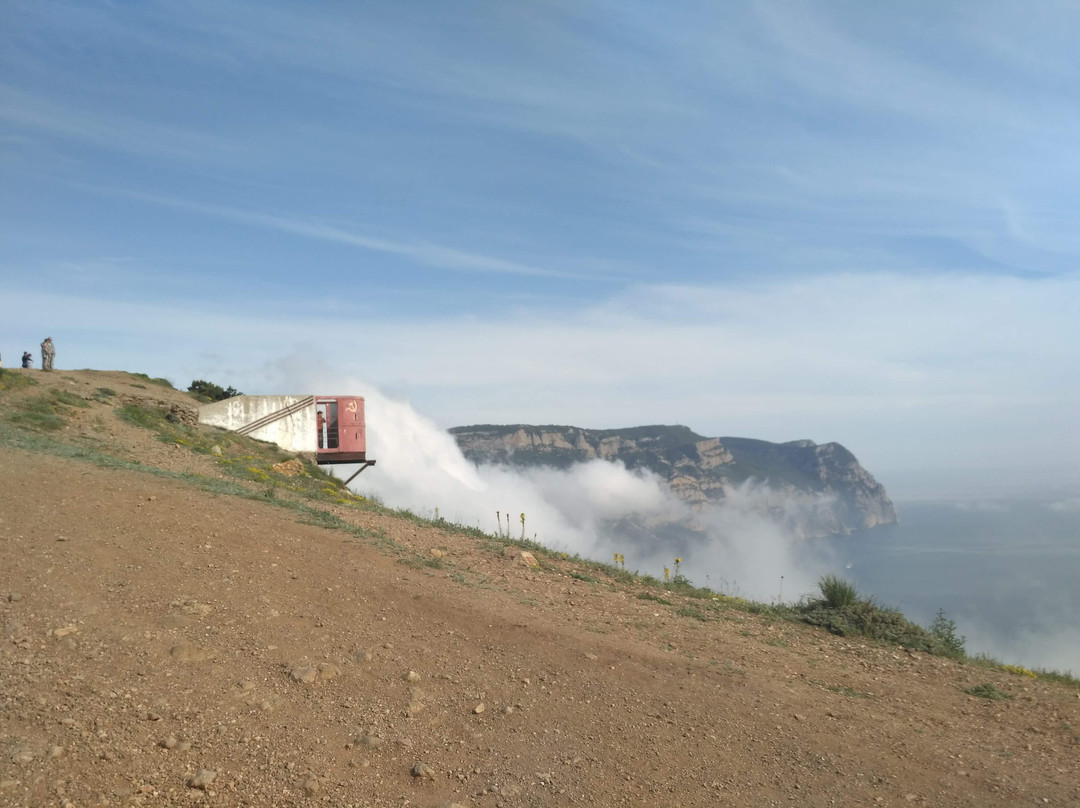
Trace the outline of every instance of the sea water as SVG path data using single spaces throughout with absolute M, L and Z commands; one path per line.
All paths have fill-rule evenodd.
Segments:
M 899 522 L 831 541 L 839 574 L 884 605 L 898 608 L 911 620 L 928 627 L 939 609 L 956 622 L 958 632 L 966 636 L 968 654 L 987 653 L 1006 663 L 1080 672 L 1080 503 L 1021 500 L 957 500 L 898 502 Z

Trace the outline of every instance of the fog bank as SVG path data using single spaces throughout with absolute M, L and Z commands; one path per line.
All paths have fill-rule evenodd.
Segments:
M 368 452 L 379 464 L 352 483 L 355 491 L 376 496 L 386 505 L 496 533 L 535 540 L 552 549 L 610 563 L 615 552 L 625 556 L 627 568 L 661 578 L 665 567 L 673 569 L 676 556 L 682 559 L 680 571 L 696 584 L 762 601 L 792 600 L 812 589 L 815 579 L 828 567 L 811 546 L 801 542 L 766 514 L 770 510 L 788 515 L 821 504 L 808 500 L 781 500 L 765 486 L 744 485 L 733 491 L 724 504 L 696 511 L 673 495 L 664 481 L 648 471 L 629 471 L 621 464 L 596 459 L 564 469 L 541 467 L 522 469 L 499 465 L 474 465 L 464 457 L 451 436 L 408 404 L 367 388 Z M 509 530 L 504 519 L 511 517 Z

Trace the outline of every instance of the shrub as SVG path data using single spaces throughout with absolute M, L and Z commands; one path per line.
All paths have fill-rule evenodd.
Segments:
M 991 700 L 1008 700 L 1014 697 L 1000 690 L 990 683 L 981 683 L 981 684 L 965 689 L 964 692 L 970 695 Z
M 946 616 L 943 610 L 939 609 L 935 618 L 930 627 L 929 631 L 942 645 L 946 655 L 959 658 L 965 656 L 965 647 L 966 637 L 958 634 L 955 622 Z
M 805 602 L 794 609 L 794 616 L 803 622 L 824 628 L 834 634 L 842 636 L 861 635 L 875 640 L 937 655 L 956 656 L 955 648 L 948 647 L 943 640 L 926 629 L 910 621 L 898 610 L 884 607 L 869 598 L 860 598 L 852 585 L 834 576 L 825 576 L 818 582 L 823 597 Z M 962 638 L 956 638 L 954 633 L 954 642 L 962 642 Z
M 231 386 L 224 388 L 214 383 L 203 380 L 194 380 L 189 386 L 187 391 L 200 401 L 209 402 L 221 401 L 242 394 Z
M 800 617 L 804 622 L 821 627 L 839 636 L 852 636 L 859 635 L 929 653 L 940 652 L 940 643 L 923 628 L 909 621 L 898 611 L 884 608 L 869 600 L 863 600 L 841 607 L 831 608 L 821 602 L 810 603 Z
M 829 608 L 840 608 L 850 606 L 858 601 L 858 593 L 853 585 L 835 575 L 829 574 L 821 577 L 818 582 L 818 586 L 821 593 L 823 605 Z
M 175 389 L 171 382 L 165 378 L 152 378 L 144 373 L 132 373 L 131 375 L 149 382 L 153 384 L 171 389 Z M 140 385 L 136 384 L 131 385 L 138 388 Z

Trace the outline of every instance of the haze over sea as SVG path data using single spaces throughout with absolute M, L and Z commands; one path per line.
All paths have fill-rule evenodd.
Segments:
M 1076 501 L 986 499 L 974 500 L 899 501 L 899 523 L 831 540 L 843 569 L 837 571 L 884 605 L 898 607 L 909 618 L 927 627 L 939 609 L 943 609 L 967 638 L 968 654 L 986 653 L 1008 663 L 1080 672 L 1080 504 Z

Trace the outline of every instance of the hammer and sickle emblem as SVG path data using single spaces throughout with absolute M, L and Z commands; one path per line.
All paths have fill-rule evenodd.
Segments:
M 348 412 L 353 413 L 357 412 L 358 406 L 356 401 L 353 400 L 348 403 L 346 409 Z

